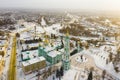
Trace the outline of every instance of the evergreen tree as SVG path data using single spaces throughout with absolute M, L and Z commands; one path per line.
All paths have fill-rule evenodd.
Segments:
M 55 77 L 53 75 L 53 80 L 55 80 Z
M 112 53 L 110 53 L 109 56 L 109 60 L 111 63 L 112 59 Z
M 62 66 L 61 65 L 60 72 L 61 76 L 65 75 L 64 74 L 64 70 Z
M 88 76 L 88 79 L 86 80 L 92 80 L 93 79 L 93 75 L 91 70 Z
M 56 78 L 60 77 L 59 76 L 59 70 L 57 68 L 56 73 Z
M 105 69 L 104 71 L 103 69 L 102 75 L 102 79 L 104 80 L 106 73 Z

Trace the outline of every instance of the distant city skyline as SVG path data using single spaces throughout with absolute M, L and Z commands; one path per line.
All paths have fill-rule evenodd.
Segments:
M 25 8 L 30 9 L 69 9 L 84 10 L 96 10 L 111 11 L 120 11 L 120 0 L 0 0 L 0 8 L 23 8 L 27 9 Z

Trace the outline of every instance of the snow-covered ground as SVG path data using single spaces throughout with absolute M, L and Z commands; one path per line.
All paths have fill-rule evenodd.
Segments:
M 59 25 L 61 24 L 54 24 L 51 26 L 45 27 L 45 31 L 49 34 L 51 33 L 56 34 L 58 34 L 59 29 L 63 28 Z
M 120 78 L 119 76 L 120 74 L 118 74 L 113 70 L 113 66 L 112 63 L 108 63 L 110 64 L 106 65 L 106 60 L 107 59 L 109 54 L 109 50 L 115 54 L 116 54 L 116 48 L 114 46 L 110 46 L 110 47 L 106 45 L 103 46 L 99 47 L 101 48 L 90 48 L 90 50 L 84 50 L 80 53 L 86 54 L 90 56 L 94 59 L 96 66 L 102 69 L 103 71 L 104 69 L 112 75 L 118 78 Z M 70 71 L 65 72 L 65 74 L 62 78 L 62 80 L 74 80 L 76 77 L 77 79 L 78 80 L 78 77 L 81 73 L 81 77 L 79 77 L 79 80 L 86 80 L 88 75 L 89 74 L 85 74 L 85 76 L 82 72 L 78 72 L 75 68 L 72 69 L 68 70 Z M 54 24 L 51 26 L 44 27 L 44 30 L 42 27 L 38 26 L 36 27 L 37 33 L 43 33 L 44 31 L 45 30 L 47 34 L 53 33 L 54 34 L 58 34 L 59 36 L 60 32 L 59 34 L 59 29 L 63 28 L 59 25 L 61 24 Z M 91 38 L 82 37 L 78 37 L 69 35 L 71 36 L 69 37 L 73 37 L 78 38 L 85 40 L 89 40 Z M 26 77 L 26 79 L 30 79 L 30 76 L 33 76 L 37 73 L 32 74 L 34 73 L 30 74 L 29 76 L 22 75 Z M 56 75 L 54 74 L 50 76 L 50 78 L 49 76 L 47 80 L 52 80 L 52 77 Z M 22 37 L 23 37 L 25 36 L 25 38 L 29 36 L 29 34 L 24 33 Z M 77 62 L 81 62 L 81 60 L 79 56 L 77 60 L 77 57 L 76 60 Z M 86 63 L 87 60 L 84 56 L 83 58 Z M 20 73 L 23 74 L 25 73 L 21 72 L 23 71 L 19 69 Z M 38 44 L 36 44 L 32 44 L 29 46 L 34 46 Z M 96 38 L 94 39 L 99 39 L 97 38 Z M 34 80 L 34 79 L 35 78 L 31 79 Z M 56 79 L 54 80 L 59 80 L 57 79 Z M 106 49 L 104 48 L 107 47 Z M 91 39 L 93 39 L 92 37 Z M 26 34 L 26 36 L 25 35 Z
M 82 63 L 83 62 L 87 62 L 89 60 L 87 58 L 83 56 L 81 58 L 81 54 L 80 56 L 76 57 L 76 61 Z
M 112 46 L 111 45 L 111 49 L 110 46 L 108 46 L 104 45 L 104 46 L 99 47 L 101 48 L 91 49 L 85 50 L 80 53 L 86 54 L 90 56 L 94 59 L 96 66 L 102 69 L 102 70 L 106 70 L 109 74 L 116 78 L 119 78 L 116 80 L 120 79 L 120 72 L 118 73 L 115 72 L 113 65 L 113 63 L 111 62 L 107 64 L 106 63 L 106 59 L 108 59 L 109 53 L 108 51 L 110 50 L 111 52 L 116 53 L 115 51 L 117 50 L 115 50 L 116 48 Z M 106 47 L 108 48 L 105 48 Z M 108 49 L 108 50 L 107 51 L 107 49 Z
M 26 40 L 33 39 L 31 38 L 32 34 L 33 33 L 26 32 L 25 32 L 21 33 L 20 37 L 21 35 L 20 39 L 22 39 Z
M 120 73 L 116 73 L 114 70 L 112 62 L 108 64 L 106 64 L 106 59 L 108 59 L 109 53 L 112 52 L 115 54 L 116 54 L 116 47 L 114 46 L 104 45 L 99 48 L 90 47 L 87 51 L 86 49 L 79 53 L 82 54 L 86 54 L 90 56 L 92 58 L 93 58 L 96 65 L 96 66 L 102 70 L 106 70 L 108 73 L 116 78 L 119 78 L 120 80 Z M 25 28 L 18 28 L 17 32 L 21 33 L 20 36 L 21 41 L 22 39 L 27 40 L 34 39 L 34 35 L 35 33 L 34 26 L 36 26 L 36 34 L 40 36 L 39 37 L 43 38 L 43 35 L 40 33 L 45 33 L 46 31 L 46 34 L 50 35 L 52 32 L 52 34 L 61 35 L 65 35 L 61 33 L 59 33 L 59 29 L 63 28 L 62 27 L 61 25 L 60 27 L 60 23 L 57 23 L 50 26 L 46 25 L 46 23 L 44 19 L 42 18 L 41 26 L 35 23 L 30 23 L 24 22 Z M 84 69 L 78 68 L 74 66 L 72 66 L 71 69 L 65 72 L 64 75 L 61 80 L 87 80 L 88 74 L 90 72 Z M 17 59 L 17 79 L 20 80 L 38 80 L 38 76 L 35 75 L 39 72 L 35 71 L 29 74 L 24 74 L 24 73 L 20 64 L 21 64 L 21 60 L 20 55 L 22 53 L 27 53 L 25 52 L 21 52 L 21 47 L 22 49 L 21 45 L 20 48 L 17 48 L 17 54 L 18 52 Z M 89 37 L 79 36 L 74 36 L 70 35 L 70 37 L 79 38 L 83 40 L 84 41 L 92 39 L 96 40 L 100 38 Z M 87 58 L 83 56 L 83 60 L 82 61 L 80 56 L 79 56 L 74 59 L 76 59 L 75 61 L 79 63 L 86 62 L 89 60 Z M 30 58 L 33 58 L 33 55 L 37 55 L 38 51 L 39 50 L 33 50 L 35 51 L 30 51 L 30 55 L 28 55 L 32 57 Z M 60 80 L 54 76 L 56 76 L 54 72 L 52 75 L 48 76 L 49 77 L 45 80 L 53 80 L 53 75 L 55 78 L 55 80 Z M 93 26 L 92 24 L 88 22 L 83 22 L 85 23 L 81 23 L 84 24 L 86 26 L 91 27 L 92 29 L 96 29 L 91 26 Z M 40 44 L 38 43 L 32 43 L 27 45 L 29 45 L 29 47 L 39 46 L 38 45 Z M 55 45 L 54 47 L 59 44 L 59 41 L 54 41 L 53 44 Z M 105 28 L 101 26 L 96 25 L 101 29 L 106 30 L 106 26 Z M 27 48 L 26 44 L 22 44 L 23 48 L 25 49 Z M 46 51 L 50 49 L 50 46 L 47 47 L 49 48 L 45 47 L 47 48 Z M 6 63 L 7 66 L 9 63 L 9 59 Z M 8 69 L 7 67 L 4 72 L 6 73 Z M 64 48 L 63 50 L 60 51 L 63 52 L 64 52 Z M 11 52 L 10 50 L 7 52 Z M 17 25 L 18 26 L 21 24 Z

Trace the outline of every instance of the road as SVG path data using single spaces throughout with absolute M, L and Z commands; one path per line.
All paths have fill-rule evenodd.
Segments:
M 8 80 L 16 80 L 16 36 L 13 37 L 12 48 L 11 53 L 10 62 L 8 74 Z

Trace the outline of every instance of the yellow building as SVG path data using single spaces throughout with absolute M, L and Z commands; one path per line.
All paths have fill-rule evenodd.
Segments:
M 26 62 L 22 62 L 22 68 L 24 72 L 24 73 L 28 73 L 31 72 L 31 68 L 30 65 L 28 61 L 24 61 Z
M 31 59 L 27 61 L 22 62 L 22 68 L 25 74 L 26 74 L 33 71 L 41 69 L 46 67 L 46 61 L 44 57 L 38 57 Z

